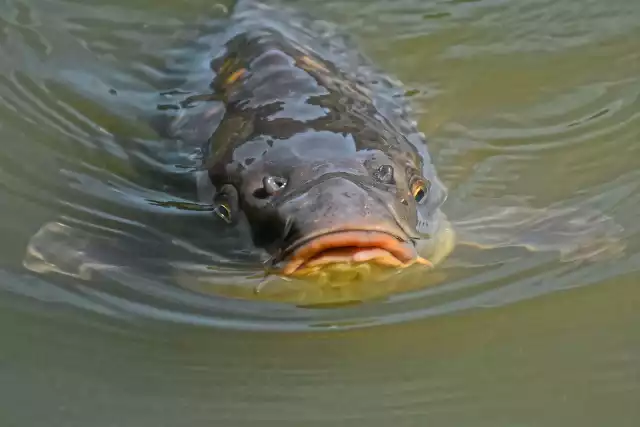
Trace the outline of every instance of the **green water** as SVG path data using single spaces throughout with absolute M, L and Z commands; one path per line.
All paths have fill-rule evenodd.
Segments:
M 140 117 L 153 113 L 170 90 L 203 91 L 210 77 L 203 64 L 217 50 L 225 7 L 200 0 L 161 1 L 0 1 L 0 426 L 72 427 L 249 426 L 636 426 L 640 421 L 640 119 L 640 3 L 636 0 L 324 1 L 299 0 L 283 2 L 333 22 L 353 35 L 368 56 L 407 85 L 420 127 L 429 137 L 429 151 L 450 194 L 444 211 L 476 246 L 461 246 L 424 282 L 431 286 L 361 305 L 319 310 L 267 302 L 239 300 L 184 287 L 184 278 L 202 275 L 239 287 L 252 260 L 233 230 L 213 230 L 209 214 L 168 208 L 167 202 L 196 200 L 191 174 L 193 146 L 159 138 Z

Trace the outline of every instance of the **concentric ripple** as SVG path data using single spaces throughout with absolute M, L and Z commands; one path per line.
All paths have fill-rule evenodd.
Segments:
M 362 44 L 390 74 L 405 79 L 423 129 L 430 137 L 430 151 L 450 193 L 445 209 L 459 242 L 454 253 L 434 271 L 383 285 L 333 290 L 339 304 L 364 299 L 362 304 L 310 307 L 319 296 L 318 289 L 296 283 L 264 284 L 263 255 L 249 245 L 246 231 L 229 228 L 217 221 L 197 194 L 199 144 L 215 126 L 221 108 L 213 101 L 195 102 L 183 109 L 175 109 L 185 98 L 205 94 L 211 78 L 207 60 L 220 48 L 226 7 L 189 2 L 179 17 L 158 8 L 151 11 L 107 4 L 90 6 L 70 1 L 27 3 L 9 2 L 0 7 L 0 132 L 4 143 L 0 156 L 0 204 L 6 207 L 0 233 L 16 242 L 2 247 L 2 269 L 29 278 L 22 282 L 0 282 L 1 289 L 37 300 L 52 301 L 108 315 L 239 329 L 302 330 L 349 328 L 392 323 L 507 303 L 638 271 L 639 224 L 633 214 L 640 208 L 640 116 L 639 15 L 619 21 L 615 29 L 591 1 L 593 20 L 606 32 L 558 25 L 571 10 L 561 10 L 548 21 L 538 7 L 563 8 L 542 0 L 519 6 L 501 1 L 406 3 L 377 2 L 357 12 L 371 21 L 349 21 L 354 33 L 364 35 Z M 211 129 L 189 128 L 189 117 L 204 107 L 211 115 Z M 181 123 L 184 138 L 164 138 L 154 130 Z M 328 2 L 324 17 L 340 20 L 339 5 Z M 397 36 L 381 44 L 382 34 L 373 35 L 382 25 Z M 589 62 L 597 54 L 608 55 L 606 60 Z M 546 35 L 540 34 L 539 22 L 545 22 Z

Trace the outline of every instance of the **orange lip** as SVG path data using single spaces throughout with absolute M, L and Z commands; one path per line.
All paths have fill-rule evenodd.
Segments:
M 283 270 L 283 275 L 292 275 L 302 266 L 311 267 L 340 262 L 372 262 L 389 267 L 402 268 L 417 262 L 426 265 L 432 265 L 429 261 L 417 255 L 413 246 L 385 232 L 377 231 L 348 230 L 329 233 L 312 239 L 293 250 L 289 260 Z

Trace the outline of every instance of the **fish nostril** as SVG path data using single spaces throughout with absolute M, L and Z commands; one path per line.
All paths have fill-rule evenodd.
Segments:
M 274 176 L 265 176 L 262 181 L 262 187 L 256 190 L 253 194 L 255 198 L 261 199 L 265 199 L 272 196 L 285 187 L 287 182 L 285 178 Z
M 286 184 L 286 180 L 284 178 L 273 176 L 268 176 L 263 178 L 263 187 L 268 194 L 272 195 L 284 188 Z

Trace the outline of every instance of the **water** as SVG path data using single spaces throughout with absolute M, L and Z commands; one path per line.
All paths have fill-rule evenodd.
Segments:
M 461 245 L 418 289 L 361 305 L 315 309 L 284 303 L 238 300 L 219 293 L 251 288 L 254 256 L 233 231 L 214 226 L 208 212 L 173 208 L 197 200 L 192 176 L 193 146 L 158 137 L 143 120 L 181 96 L 170 91 L 203 91 L 210 77 L 202 66 L 218 42 L 228 6 L 196 0 L 165 3 L 138 0 L 134 2 L 0 1 L 0 189 L 0 337 L 0 425 L 5 426 L 100 426 L 311 425 L 636 426 L 640 415 L 640 315 L 636 308 L 640 302 L 640 172 L 640 5 L 635 0 L 417 1 L 287 1 L 350 32 L 376 64 L 408 85 L 421 128 L 430 137 L 430 152 L 450 194 L 445 210 L 471 245 Z

